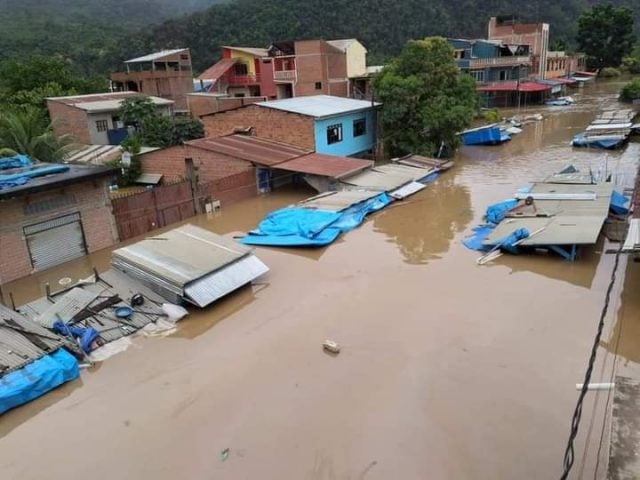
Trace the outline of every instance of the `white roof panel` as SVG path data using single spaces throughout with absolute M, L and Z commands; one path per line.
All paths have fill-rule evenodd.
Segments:
M 90 102 L 83 102 L 72 105 L 75 107 L 90 113 L 94 113 L 114 111 L 119 110 L 124 99 L 115 99 L 113 100 L 105 100 Z M 175 102 L 174 101 L 158 97 L 149 96 L 149 98 L 156 106 L 171 105 Z
M 323 95 L 311 96 L 297 97 L 279 100 L 256 103 L 259 107 L 270 108 L 300 114 L 317 118 L 329 117 L 344 114 L 365 110 L 382 104 L 368 101 L 351 99 L 342 97 Z
M 186 48 L 178 49 L 164 50 L 143 56 L 127 60 L 123 63 L 137 63 L 148 62 L 164 58 L 164 57 L 184 52 L 189 50 Z

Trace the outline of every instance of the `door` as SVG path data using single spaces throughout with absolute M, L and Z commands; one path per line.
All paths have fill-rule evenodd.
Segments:
M 33 269 L 39 271 L 85 255 L 87 252 L 79 213 L 63 216 L 47 221 L 24 227 L 24 231 Z

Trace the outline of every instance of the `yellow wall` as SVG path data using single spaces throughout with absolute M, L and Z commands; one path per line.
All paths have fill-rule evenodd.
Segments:
M 347 59 L 347 75 L 349 78 L 358 77 L 366 76 L 366 56 L 367 52 L 363 45 L 356 41 L 350 44 L 346 51 Z
M 238 59 L 239 62 L 244 63 L 248 65 L 248 71 L 250 75 L 256 75 L 255 66 L 255 58 L 253 55 L 243 52 L 231 50 L 231 58 Z

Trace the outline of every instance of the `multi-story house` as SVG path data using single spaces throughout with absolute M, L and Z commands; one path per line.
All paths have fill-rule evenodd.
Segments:
M 116 91 L 131 91 L 153 96 L 164 98 L 174 101 L 176 113 L 187 110 L 187 94 L 193 92 L 193 75 L 191 59 L 189 49 L 176 49 L 172 50 L 165 50 L 125 61 L 126 71 L 111 73 L 112 89 Z
M 499 41 L 456 39 L 448 39 L 449 44 L 454 48 L 456 64 L 461 71 L 470 75 L 480 84 L 490 84 L 498 82 L 504 82 L 525 80 L 529 77 L 532 61 L 528 45 L 518 44 L 505 44 Z
M 326 95 L 349 97 L 356 91 L 356 85 L 361 85 L 361 79 L 367 77 L 366 58 L 367 50 L 355 39 L 333 40 L 308 40 L 275 42 L 268 48 L 235 47 L 231 46 L 223 47 L 222 59 L 199 76 L 199 80 L 213 83 L 210 91 L 236 97 L 265 97 L 269 99 L 279 99 L 299 96 Z

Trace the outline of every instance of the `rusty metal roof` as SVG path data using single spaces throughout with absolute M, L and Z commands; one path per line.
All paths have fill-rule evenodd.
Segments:
M 295 146 L 263 139 L 251 136 L 241 135 L 232 135 L 221 137 L 211 137 L 185 142 L 190 146 L 226 155 L 251 162 L 260 165 L 271 166 L 311 153 L 311 152 Z
M 210 67 L 205 70 L 202 74 L 197 77 L 198 80 L 217 80 L 223 75 L 237 62 L 238 58 L 226 58 L 219 61 Z
M 328 155 L 316 153 L 311 153 L 277 165 L 278 170 L 279 169 L 339 179 L 359 172 L 373 166 L 373 161 L 347 157 Z

